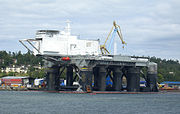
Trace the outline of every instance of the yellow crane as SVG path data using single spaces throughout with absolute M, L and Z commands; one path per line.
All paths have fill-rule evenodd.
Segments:
M 113 21 L 113 25 L 105 41 L 103 45 L 100 45 L 100 49 L 102 54 L 104 55 L 105 54 L 110 54 L 110 53 L 106 47 L 106 44 L 113 30 L 114 30 L 115 33 L 116 31 L 120 39 L 122 44 L 123 44 L 123 49 L 124 47 L 124 43 L 126 46 L 126 43 L 123 39 L 120 27 L 121 26 L 117 25 L 115 21 Z

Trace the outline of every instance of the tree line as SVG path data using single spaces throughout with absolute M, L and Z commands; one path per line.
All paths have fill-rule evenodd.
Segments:
M 42 58 L 34 56 L 34 55 L 29 52 L 23 54 L 21 51 L 17 52 L 18 53 L 12 52 L 0 51 L 0 69 L 3 68 L 5 68 L 12 65 L 21 66 L 21 65 L 28 66 L 29 64 L 28 72 L 24 74 L 12 73 L 11 71 L 9 74 L 2 72 L 0 72 L 0 77 L 8 75 L 19 75 L 30 76 L 36 78 L 41 78 L 45 76 L 45 69 L 37 69 L 33 67 L 39 65 L 43 66 L 43 62 Z M 154 57 L 150 57 L 150 61 L 154 62 L 158 64 L 158 81 L 159 83 L 165 81 L 180 81 L 180 64 L 178 60 L 168 60 Z
M 0 69 L 4 69 L 4 68 L 8 67 L 13 66 L 13 65 L 17 67 L 18 66 L 24 66 L 28 68 L 28 72 L 27 73 L 7 72 L 9 73 L 1 72 L 1 70 L 0 71 L 0 77 L 7 76 L 29 76 L 35 78 L 43 78 L 45 74 L 45 70 L 43 69 L 36 69 L 35 66 L 43 66 L 43 63 L 42 58 L 34 56 L 34 55 L 29 52 L 28 52 L 24 54 L 20 51 L 15 53 L 16 52 L 12 52 L 0 51 Z
M 152 57 L 151 56 L 150 61 L 157 63 L 158 67 L 158 82 L 167 81 L 180 81 L 180 64 L 178 60 L 170 60 L 172 59 L 168 60 L 154 57 Z
M 21 51 L 17 52 L 18 53 L 12 52 L 0 51 L 0 64 L 1 62 L 0 67 L 3 68 L 4 68 L 11 65 L 29 65 L 34 66 L 39 64 L 39 62 L 42 66 L 43 62 L 42 59 L 35 56 L 29 52 L 28 52 L 24 54 L 21 53 Z

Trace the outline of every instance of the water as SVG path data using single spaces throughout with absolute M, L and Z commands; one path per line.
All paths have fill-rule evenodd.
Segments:
M 98 94 L 94 95 L 86 94 L 73 94 L 51 93 L 45 92 L 11 91 L 0 91 L 0 114 L 56 114 L 82 114 L 80 113 L 89 114 L 125 114 L 180 114 L 180 93 L 175 93 L 155 94 Z

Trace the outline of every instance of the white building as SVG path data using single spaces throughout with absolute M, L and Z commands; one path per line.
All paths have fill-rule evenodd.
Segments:
M 7 67 L 3 69 L 4 68 L 1 68 L 1 72 L 7 72 L 5 73 L 12 72 L 23 73 L 27 73 L 28 69 L 27 67 L 23 66 L 17 66 L 13 65 L 8 67 Z
M 67 28 L 66 26 L 65 31 L 60 31 L 62 32 L 55 30 L 41 30 L 37 31 L 35 39 L 27 39 L 23 41 L 36 41 L 34 48 L 34 50 L 33 50 L 35 55 L 38 54 L 50 54 L 67 55 L 99 55 L 100 49 L 99 40 L 86 40 L 78 39 L 77 36 L 75 36 L 71 35 L 71 30 L 69 22 L 67 24 Z

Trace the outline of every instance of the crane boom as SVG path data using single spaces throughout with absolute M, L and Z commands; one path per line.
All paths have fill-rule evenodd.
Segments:
M 123 39 L 121 30 L 119 24 L 118 26 L 114 20 L 113 24 L 115 28 L 116 30 L 117 28 L 117 33 L 122 43 L 122 44 L 126 44 L 124 40 Z M 118 28 L 119 28 L 119 29 L 118 30 Z
M 124 47 L 124 43 L 126 46 L 126 43 L 123 39 L 120 27 L 121 26 L 117 25 L 115 21 L 113 21 L 113 25 L 105 41 L 103 45 L 100 46 L 101 52 L 104 56 L 104 54 L 109 54 L 111 53 L 107 50 L 106 45 L 107 42 L 114 28 L 114 31 L 116 31 L 120 39 L 122 44 L 123 44 L 123 49 Z

